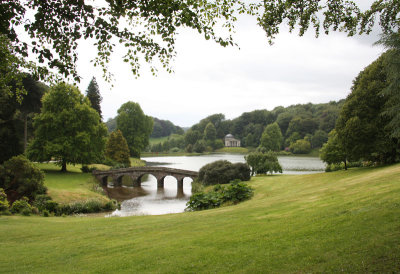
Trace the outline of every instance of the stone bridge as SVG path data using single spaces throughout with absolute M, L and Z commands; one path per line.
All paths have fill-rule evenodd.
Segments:
M 105 171 L 93 170 L 92 174 L 101 182 L 102 186 L 107 186 L 108 181 L 108 177 L 110 177 L 114 184 L 114 186 L 122 186 L 122 176 L 129 176 L 133 182 L 133 186 L 141 186 L 141 180 L 143 176 L 147 174 L 152 175 L 157 179 L 157 184 L 158 188 L 164 188 L 164 178 L 167 176 L 172 176 L 177 179 L 178 189 L 183 187 L 183 182 L 184 178 L 188 177 L 194 180 L 198 176 L 198 172 L 191 171 L 171 168 L 161 167 L 133 167 L 129 168 L 124 168 Z

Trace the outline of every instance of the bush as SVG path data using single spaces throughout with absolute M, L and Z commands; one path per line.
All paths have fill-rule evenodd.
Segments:
M 310 152 L 311 152 L 311 146 L 310 142 L 303 139 L 302 140 L 298 140 L 290 145 L 290 150 L 295 154 L 306 154 Z
M 56 214 L 59 216 L 65 215 L 78 214 L 82 213 L 84 214 L 91 213 L 95 213 L 107 211 L 111 211 L 116 209 L 120 207 L 117 201 L 113 200 L 110 201 L 104 204 L 100 201 L 96 200 L 87 200 L 87 201 L 71 203 L 72 204 L 59 205 L 57 208 Z
M 169 151 L 172 153 L 176 153 L 180 152 L 180 149 L 177 147 L 173 147 L 175 148 L 171 148 Z
M 251 177 L 250 173 L 250 169 L 248 165 L 245 163 L 235 163 L 234 162 L 233 167 L 235 171 L 235 175 L 233 179 L 232 177 L 232 180 L 238 179 L 242 181 L 249 181 Z
M 204 185 L 199 182 L 196 180 L 197 181 L 193 181 L 191 185 L 192 186 L 191 190 L 192 194 L 204 191 Z
M 230 201 L 231 201 L 235 204 L 241 201 L 243 201 L 251 198 L 253 194 L 253 189 L 246 184 L 242 182 L 239 180 L 233 180 L 227 187 L 223 188 L 222 189 L 224 203 Z
M 193 151 L 197 153 L 203 153 L 206 149 L 206 144 L 204 140 L 198 140 L 194 145 L 193 147 Z
M 24 197 L 20 200 L 15 200 L 10 209 L 11 213 L 16 214 L 22 214 L 26 216 L 31 214 L 32 212 L 32 208 L 30 204 L 28 202 L 28 198 L 26 197 Z
M 186 152 L 188 153 L 192 153 L 193 151 L 193 145 L 192 144 L 188 144 L 185 149 Z
M 251 168 L 251 173 L 252 175 L 257 174 L 266 174 L 269 172 L 270 174 L 279 172 L 282 173 L 282 168 L 277 158 L 276 154 L 270 151 L 270 152 L 265 153 L 257 152 L 251 153 L 245 157 L 247 163 Z
M 47 189 L 44 185 L 44 173 L 24 156 L 22 155 L 12 157 L 12 158 L 4 163 L 0 168 L 0 188 L 5 189 L 8 199 L 11 202 L 21 199 L 22 197 L 26 197 L 31 200 L 38 194 L 42 194 L 46 193 Z
M 58 203 L 52 200 L 51 199 L 48 195 L 37 195 L 35 198 L 34 205 L 39 211 L 40 212 L 48 211 L 49 212 L 56 213 L 58 209 Z
M 81 167 L 81 171 L 84 173 L 90 173 L 98 169 L 95 167 L 89 167 L 85 165 Z
M 33 204 L 39 211 L 44 211 L 42 210 L 46 209 L 46 205 L 47 201 L 51 200 L 51 199 L 48 195 L 44 194 L 40 194 L 35 196 L 35 200 Z
M 130 167 L 130 165 L 126 165 L 121 163 L 118 163 L 114 165 L 110 168 L 110 170 L 117 169 L 126 168 Z
M 225 186 L 219 184 L 214 186 L 213 190 L 206 193 L 200 192 L 193 194 L 190 199 L 187 203 L 186 211 L 195 211 L 209 209 L 218 207 L 224 204 L 232 203 L 236 204 L 240 202 L 251 198 L 253 194 L 253 189 L 246 184 L 238 180 L 233 180 L 229 185 Z
M 224 160 L 219 160 L 206 165 L 202 167 L 199 171 L 199 175 L 198 180 L 205 185 L 226 184 L 235 179 L 240 179 L 248 181 L 250 178 L 250 171 L 249 167 L 245 164 L 233 164 L 228 161 Z
M 0 214 L 5 214 L 7 213 L 9 208 L 9 204 L 7 199 L 7 195 L 5 194 L 4 189 L 0 188 Z

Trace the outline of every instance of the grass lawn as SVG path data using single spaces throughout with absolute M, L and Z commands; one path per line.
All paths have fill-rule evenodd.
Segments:
M 400 164 L 386 167 L 351 169 L 347 171 L 296 176 L 280 175 L 253 178 L 250 183 L 256 189 L 253 199 L 237 205 L 212 210 L 157 216 L 142 216 L 121 218 L 35 217 L 9 216 L 0 218 L 0 269 L 5 272 L 70 272 L 191 273 L 229 273 L 257 273 L 362 272 L 392 273 L 400 271 Z
M 150 138 L 149 141 L 150 145 L 152 145 L 165 142 L 166 141 L 169 139 L 169 136 L 165 136 L 165 137 L 154 138 Z
M 92 199 L 107 202 L 109 199 L 103 195 L 92 191 L 92 187 L 93 181 L 90 173 L 82 173 L 79 166 L 68 165 L 67 168 L 68 172 L 64 173 L 60 172 L 60 167 L 50 163 L 37 164 L 45 173 L 45 185 L 48 189 L 48 194 L 55 202 L 66 204 L 79 201 L 83 201 Z
M 249 153 L 249 149 L 244 147 L 226 147 L 219 149 L 214 152 L 219 153 L 229 153 L 236 154 L 234 153 L 241 154 L 245 154 Z
M 82 173 L 80 169 L 81 165 L 68 165 L 67 168 L 68 172 L 64 173 L 60 173 L 60 167 L 52 163 L 42 163 L 37 165 L 45 172 L 45 185 L 48 189 L 48 193 L 53 200 L 59 203 L 67 204 L 79 201 L 92 200 L 98 200 L 106 203 L 109 199 L 103 195 L 94 191 L 93 190 L 93 186 L 96 182 L 92 177 L 90 173 Z M 144 166 L 145 162 L 139 159 L 134 158 L 130 158 L 131 164 L 133 166 Z M 106 170 L 111 167 L 97 164 L 95 165 L 90 165 L 90 167 L 94 166 L 102 170 Z

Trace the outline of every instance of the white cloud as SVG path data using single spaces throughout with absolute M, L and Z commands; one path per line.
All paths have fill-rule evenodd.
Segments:
M 138 102 L 146 114 L 162 119 L 168 119 L 181 126 L 190 126 L 206 116 L 216 113 L 223 113 L 228 118 L 234 118 L 246 111 L 265 108 L 270 110 L 279 105 L 287 106 L 292 104 L 309 102 L 318 103 L 345 98 L 349 92 L 354 77 L 366 66 L 378 57 L 383 50 L 359 38 L 348 38 L 344 34 L 332 33 L 328 36 L 322 35 L 316 40 L 311 32 L 302 37 L 284 32 L 278 35 L 273 46 L 268 45 L 264 31 L 247 17 L 240 20 L 236 38 L 241 49 L 234 47 L 223 48 L 210 41 L 206 41 L 198 34 L 189 30 L 182 30 L 177 40 L 178 55 L 173 65 L 176 73 L 170 74 L 161 71 L 158 77 L 153 77 L 149 71 L 142 71 L 142 77 L 135 79 L 132 75 L 128 65 L 122 62 L 117 53 L 110 66 L 115 76 L 115 87 L 111 90 L 109 85 L 101 79 L 101 72 L 93 68 L 89 60 L 94 57 L 88 42 L 81 45 L 78 69 L 83 78 L 80 87 L 84 92 L 92 76 L 96 76 L 103 96 L 102 109 L 105 120 L 115 116 L 119 107 L 129 100 Z

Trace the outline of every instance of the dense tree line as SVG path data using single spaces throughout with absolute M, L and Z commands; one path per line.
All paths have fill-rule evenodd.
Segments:
M 337 121 L 335 129 L 330 133 L 328 142 L 323 146 L 321 158 L 329 164 L 338 164 L 343 163 L 345 168 L 347 168 L 347 162 L 363 161 L 367 161 L 375 163 L 392 163 L 400 160 L 399 154 L 400 150 L 399 137 L 398 132 L 400 124 L 395 122 L 396 117 L 393 115 L 387 115 L 396 105 L 393 100 L 399 102 L 398 91 L 393 89 L 398 89 L 398 86 L 393 84 L 394 79 L 392 67 L 391 67 L 393 51 L 390 51 L 385 53 L 362 71 L 355 79 L 350 93 L 346 99 Z M 388 88 L 392 89 L 388 93 Z
M 334 127 L 344 100 L 336 102 L 333 101 L 325 104 L 303 104 L 293 105 L 285 108 L 281 106 L 275 108 L 271 111 L 265 110 L 255 110 L 251 112 L 247 112 L 236 118 L 228 121 L 223 114 L 218 114 L 210 115 L 191 127 L 185 134 L 182 141 L 182 137 L 176 138 L 172 138 L 166 142 L 151 146 L 151 151 L 167 151 L 174 147 L 185 149 L 189 152 L 202 152 L 208 149 L 211 150 L 223 147 L 223 138 L 230 133 L 241 140 L 241 145 L 245 147 L 255 147 L 263 146 L 268 150 L 279 151 L 286 148 L 297 152 L 304 153 L 302 149 L 298 149 L 299 146 L 308 148 L 308 150 L 321 147 L 328 140 L 328 134 Z M 295 145 L 298 140 L 303 140 Z
M 152 133 L 150 137 L 155 138 L 170 136 L 172 134 L 176 134 L 180 135 L 184 134 L 184 132 L 182 128 L 173 124 L 171 121 L 167 120 L 161 120 L 157 118 L 153 117 L 154 124 Z
M 11 93 L 3 92 L 0 93 L 0 152 L 0 164 L 12 157 L 24 152 L 28 142 L 33 138 L 33 116 L 40 112 L 41 104 L 41 98 L 48 88 L 45 84 L 39 82 L 30 75 L 26 74 L 23 74 L 22 79 L 23 86 L 26 91 L 26 94 L 18 94 L 16 83 L 11 83 Z

